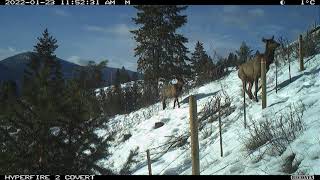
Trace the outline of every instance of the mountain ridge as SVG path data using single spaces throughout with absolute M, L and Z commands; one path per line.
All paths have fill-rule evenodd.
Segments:
M 28 51 L 11 56 L 2 60 L 0 60 L 0 81 L 5 81 L 10 80 L 14 81 L 20 86 L 22 83 L 23 78 L 24 70 L 26 67 L 28 61 L 30 60 L 31 56 L 35 54 L 36 53 L 32 52 Z M 68 79 L 72 78 L 72 74 L 77 68 L 84 67 L 66 60 L 60 59 L 62 58 L 57 57 L 57 60 L 59 60 L 62 68 L 62 72 L 65 78 Z M 119 68 L 109 67 L 107 67 L 103 69 L 103 76 L 106 83 L 106 85 L 108 85 L 114 80 L 114 76 L 113 76 Z M 132 78 L 136 72 L 129 70 L 125 70 L 130 74 L 128 75 Z

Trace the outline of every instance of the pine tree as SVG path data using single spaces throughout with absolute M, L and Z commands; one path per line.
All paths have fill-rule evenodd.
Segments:
M 192 54 L 192 56 L 190 60 L 191 62 L 190 67 L 191 65 L 191 71 L 194 75 L 198 75 L 201 82 L 206 82 L 210 77 L 211 76 L 210 73 L 212 70 L 213 64 L 212 60 L 207 54 L 205 51 L 202 43 L 198 41 L 196 44 L 195 49 L 195 50 Z
M 183 76 L 186 69 L 186 62 L 188 59 L 187 55 L 188 51 L 184 44 L 187 43 L 187 39 L 182 35 L 177 33 L 176 30 L 184 25 L 187 21 L 186 15 L 180 15 L 182 11 L 186 9 L 186 6 L 172 6 L 164 5 L 158 6 L 140 5 L 134 7 L 138 10 L 137 15 L 133 20 L 135 24 L 141 26 L 139 29 L 131 31 L 134 35 L 134 38 L 137 42 L 137 46 L 135 49 L 135 56 L 138 56 L 138 72 L 144 73 L 144 79 L 147 83 L 151 83 L 157 92 L 158 80 L 161 77 L 167 80 L 171 79 L 175 76 Z
M 260 53 L 259 50 L 257 50 L 254 55 L 255 56 L 262 54 Z
M 238 56 L 238 60 L 237 65 L 239 65 L 247 61 L 251 56 L 253 50 L 243 41 L 239 49 L 239 50 L 236 51 L 236 52 Z
M 125 83 L 130 81 L 130 76 L 128 72 L 124 67 L 125 66 L 123 66 L 120 71 L 120 81 L 121 83 Z
M 112 90 L 111 95 L 111 103 L 109 104 L 112 104 L 112 115 L 118 114 L 122 113 L 124 109 L 124 105 L 122 89 L 120 85 L 119 83 L 119 85 L 115 85 Z
M 105 85 L 106 83 L 103 76 L 104 76 L 103 71 L 108 61 L 106 60 L 104 61 L 102 61 L 98 64 L 97 64 L 93 61 L 89 61 L 87 66 L 80 67 L 80 69 L 78 69 L 78 74 L 79 72 L 80 76 L 79 80 L 82 81 L 83 88 L 90 89 L 96 89 L 101 87 Z
M 201 66 L 200 61 L 204 60 L 206 57 L 207 56 L 203 46 L 203 43 L 200 43 L 199 40 L 196 44 L 194 52 L 193 51 L 192 56 L 190 60 L 191 62 L 191 72 L 194 74 L 198 74 L 202 71 L 200 70 Z
M 117 69 L 114 77 L 113 85 L 112 89 L 110 93 L 110 99 L 112 106 L 110 107 L 111 109 L 111 114 L 113 115 L 118 114 L 123 112 L 124 108 L 124 100 L 121 85 L 121 73 L 120 69 Z
M 19 148 L 21 147 L 11 134 L 16 132 L 16 128 L 12 126 L 9 120 L 14 117 L 13 107 L 17 102 L 16 85 L 12 82 L 2 82 L 0 85 L 0 125 L 1 123 L 0 130 L 0 150 L 1 148 L 0 155 L 0 174 L 13 174 L 16 172 L 14 168 L 14 164 L 20 164 L 19 158 L 23 153 L 23 149 Z
M 115 74 L 114 77 L 115 77 L 113 83 L 114 86 L 119 87 L 121 83 L 121 74 L 119 69 L 117 69 Z
M 234 54 L 233 53 L 229 53 L 227 59 L 227 66 L 229 67 L 233 66 Z
M 45 93 L 49 96 L 55 101 L 59 101 L 61 98 L 61 94 L 55 92 L 62 92 L 64 82 L 63 77 L 61 70 L 61 66 L 54 53 L 54 52 L 58 47 L 57 40 L 50 35 L 47 29 L 45 29 L 41 37 L 37 37 L 38 41 L 34 48 L 35 53 L 32 54 L 31 60 L 27 65 L 27 69 L 25 69 L 24 82 L 23 94 L 27 97 L 32 97 L 41 96 L 41 93 Z M 39 87 L 42 82 L 43 88 Z M 30 102 L 33 99 L 29 99 Z
M 38 38 L 39 41 L 35 47 L 35 51 L 34 56 L 29 63 L 25 72 L 25 80 L 23 86 L 23 92 L 21 97 L 15 96 L 14 85 L 5 85 L 0 88 L 1 107 L 0 116 L 0 131 L 2 135 L 0 139 L 1 152 L 0 153 L 0 174 L 37 174 L 41 173 L 50 174 L 78 174 L 82 173 L 87 174 L 95 172 L 110 174 L 112 172 L 95 164 L 100 159 L 108 156 L 107 146 L 110 139 L 96 136 L 95 130 L 102 127 L 105 120 L 102 116 L 100 104 L 93 90 L 84 89 L 77 79 L 65 82 L 61 73 L 59 64 L 55 57 L 54 52 L 57 47 L 57 41 L 45 30 L 42 37 Z M 59 87 L 55 87 L 58 83 Z
M 135 72 L 132 74 L 132 81 L 136 81 L 140 78 L 138 78 L 138 74 L 139 73 Z
M 132 104 L 133 110 L 135 110 L 139 108 L 140 108 L 139 102 L 140 92 L 139 94 L 139 89 L 137 81 L 134 81 L 133 85 L 131 89 L 132 95 Z
M 57 119 L 60 119 L 57 110 L 59 101 L 61 101 L 63 96 L 63 88 L 64 82 L 62 77 L 61 68 L 55 56 L 54 52 L 58 47 L 57 40 L 50 36 L 46 28 L 41 37 L 38 38 L 38 42 L 34 47 L 35 53 L 28 64 L 24 78 L 23 92 L 22 101 L 19 101 L 19 108 L 15 107 L 20 110 L 16 112 L 17 118 L 21 119 L 29 124 L 22 133 L 26 136 L 33 137 L 31 140 L 23 138 L 21 139 L 31 144 L 28 150 L 34 154 L 29 154 L 30 165 L 31 164 L 35 165 L 29 169 L 38 172 L 44 171 L 50 169 L 50 152 L 53 144 L 49 143 L 51 139 L 50 134 L 50 128 L 56 126 Z M 24 117 L 26 113 L 28 117 Z

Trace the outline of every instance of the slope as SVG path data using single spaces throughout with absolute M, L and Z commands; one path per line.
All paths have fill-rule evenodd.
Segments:
M 302 118 L 304 128 L 290 143 L 286 145 L 284 151 L 279 154 L 275 153 L 260 153 L 268 146 L 268 142 L 255 150 L 250 152 L 246 149 L 245 144 L 250 136 L 249 128 L 244 129 L 243 120 L 243 99 L 241 95 L 241 82 L 237 75 L 237 71 L 233 70 L 228 76 L 218 81 L 215 81 L 193 90 L 189 93 L 197 96 L 197 108 L 199 116 L 210 100 L 217 95 L 222 93 L 221 88 L 223 88 L 230 98 L 232 110 L 229 115 L 222 116 L 223 157 L 220 157 L 220 150 L 218 122 L 205 123 L 205 127 L 199 132 L 200 164 L 201 174 L 253 174 L 257 175 L 266 174 L 320 174 L 320 121 L 319 117 L 320 109 L 320 54 L 310 59 L 305 59 L 305 71 L 299 72 L 296 58 L 292 64 L 292 82 L 289 84 L 287 68 L 286 64 L 278 68 L 278 75 L 279 89 L 277 94 L 275 90 L 275 66 L 272 65 L 267 75 L 267 109 L 261 110 L 261 98 L 258 103 L 247 99 L 247 115 L 248 127 L 253 127 L 255 122 L 275 121 L 280 116 L 289 112 L 290 107 L 302 105 L 305 109 Z M 137 149 L 136 160 L 129 169 L 135 174 L 148 174 L 145 150 L 150 149 L 153 174 L 191 174 L 191 161 L 189 129 L 189 117 L 188 93 L 180 98 L 181 108 L 172 110 L 173 105 L 171 101 L 168 109 L 162 110 L 160 103 L 154 105 L 126 115 L 119 115 L 108 121 L 109 129 L 102 129 L 96 132 L 101 136 L 111 132 L 117 132 L 109 150 L 113 153 L 111 157 L 100 162 L 104 166 L 111 168 L 118 172 L 122 169 L 131 151 Z M 164 126 L 154 129 L 155 122 L 163 122 Z M 292 172 L 285 169 L 289 161 Z M 133 135 L 128 139 L 123 139 L 126 134 Z M 176 144 L 171 139 L 179 140 Z M 178 137 L 186 137 L 180 141 Z M 211 133 L 205 132 L 211 129 Z

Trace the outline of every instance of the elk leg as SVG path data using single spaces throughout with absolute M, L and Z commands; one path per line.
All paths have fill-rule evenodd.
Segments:
M 180 108 L 180 106 L 178 98 L 177 97 L 178 108 Z
M 254 82 L 249 82 L 248 92 L 249 94 L 249 98 L 252 99 L 253 99 L 252 89 L 253 83 Z
M 163 110 L 167 107 L 166 106 L 165 99 L 162 100 Z
M 250 93 L 246 86 L 247 86 L 247 82 L 245 80 L 243 87 L 244 85 L 244 90 L 247 94 L 250 99 L 252 99 L 252 95 L 250 95 Z M 249 83 L 249 89 L 250 87 L 250 81 Z
M 246 82 L 244 81 L 242 81 L 243 87 L 243 94 L 245 99 L 245 97 L 246 92 L 249 97 L 249 95 L 247 91 L 246 84 Z
M 258 96 L 257 98 L 258 88 L 258 79 L 256 79 L 255 82 L 255 94 L 256 102 L 258 102 Z
M 261 84 L 261 79 L 260 81 L 259 80 L 258 78 L 258 85 L 259 89 L 258 87 L 258 91 L 262 88 Z M 259 83 L 260 82 L 260 87 L 259 84 Z
M 176 99 L 174 99 L 174 107 L 172 108 L 175 108 Z

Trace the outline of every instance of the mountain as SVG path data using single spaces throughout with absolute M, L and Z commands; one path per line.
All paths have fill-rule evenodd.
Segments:
M 28 62 L 35 53 L 31 52 L 24 52 L 26 53 L 21 53 L 7 58 L 1 61 L 0 62 L 0 81 L 8 80 L 12 80 L 16 82 L 19 86 L 21 86 L 25 69 Z M 81 66 L 59 58 L 57 58 L 61 65 L 63 75 L 64 75 L 65 79 L 69 79 L 72 78 L 72 74 L 77 68 L 81 67 Z M 106 81 L 106 85 L 109 85 L 112 81 L 114 79 L 114 75 L 117 69 L 117 68 L 106 67 L 103 71 L 104 79 Z M 130 76 L 132 77 L 135 72 L 133 71 L 127 70 Z
M 9 80 L 14 78 L 12 76 L 14 75 L 9 68 L 1 64 L 0 65 L 0 79 L 3 80 Z

